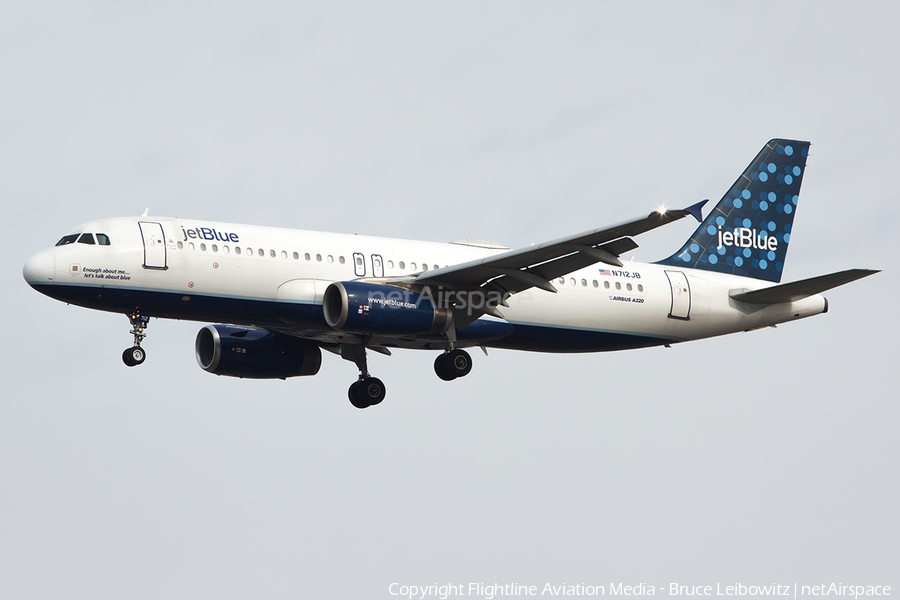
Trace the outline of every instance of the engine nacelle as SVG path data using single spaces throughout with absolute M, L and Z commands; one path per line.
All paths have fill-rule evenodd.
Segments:
M 323 301 L 324 316 L 328 325 L 337 330 L 365 334 L 402 335 L 425 333 L 442 333 L 448 330 L 452 321 L 450 311 L 446 308 L 438 308 L 431 296 L 392 286 L 351 281 L 331 283 L 325 291 Z
M 219 375 L 245 378 L 268 379 L 284 379 L 288 377 L 315 375 L 321 366 L 321 349 L 313 343 L 293 337 L 260 329 L 251 329 L 219 324 L 205 326 L 198 333 L 195 344 L 195 353 L 198 363 L 205 371 Z

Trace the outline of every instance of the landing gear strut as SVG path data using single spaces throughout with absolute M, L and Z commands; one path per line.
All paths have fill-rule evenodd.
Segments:
M 146 353 L 141 347 L 141 341 L 147 336 L 144 332 L 149 324 L 149 317 L 142 316 L 136 311 L 128 315 L 133 329 L 129 332 L 134 335 L 134 346 L 125 350 L 122 355 L 123 361 L 127 366 L 131 367 L 139 365 L 143 363 L 146 357 Z
M 471 371 L 473 363 L 471 357 L 465 350 L 459 349 L 455 349 L 444 353 L 438 356 L 434 363 L 434 369 L 439 378 L 445 381 L 450 381 L 459 377 L 463 377 Z
M 343 344 L 341 348 L 341 356 L 346 360 L 354 362 L 360 370 L 359 379 L 351 385 L 348 391 L 348 398 L 353 406 L 360 409 L 379 404 L 384 398 L 386 394 L 386 387 L 380 379 L 370 376 L 367 367 L 366 349 L 364 344 Z

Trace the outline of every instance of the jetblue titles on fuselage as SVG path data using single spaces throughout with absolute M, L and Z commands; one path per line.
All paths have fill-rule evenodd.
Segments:
M 204 227 L 200 227 L 188 229 L 182 226 L 183 240 L 181 241 L 186 241 L 190 239 L 197 239 L 211 241 L 219 241 L 224 242 L 239 243 L 239 237 L 237 233 L 226 233 L 218 231 L 214 228 Z

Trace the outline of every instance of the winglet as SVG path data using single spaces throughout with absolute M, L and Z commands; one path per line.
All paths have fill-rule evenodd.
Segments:
M 701 201 L 684 209 L 683 210 L 692 216 L 700 223 L 702 223 L 702 214 L 701 210 L 704 205 L 708 202 L 708 198 Z

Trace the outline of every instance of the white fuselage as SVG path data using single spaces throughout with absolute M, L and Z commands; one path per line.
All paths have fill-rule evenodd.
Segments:
M 263 327 L 327 343 L 351 343 L 355 336 L 329 328 L 321 318 L 322 295 L 329 282 L 397 278 L 490 256 L 506 250 L 482 244 L 438 243 L 170 218 L 116 218 L 86 223 L 74 232 L 103 233 L 111 240 L 108 245 L 76 243 L 52 247 L 32 258 L 24 269 L 27 282 L 47 295 L 75 304 L 126 314 L 139 309 L 142 315 Z M 673 343 L 763 327 L 825 312 L 828 304 L 820 294 L 795 302 L 770 305 L 745 305 L 730 298 L 730 293 L 768 287 L 768 282 L 706 271 L 627 261 L 621 268 L 600 263 L 552 281 L 558 293 L 533 288 L 512 296 L 499 313 L 516 331 L 498 338 L 460 335 L 459 344 L 558 352 L 602 351 Z M 384 338 L 375 341 L 381 346 L 437 348 L 434 336 Z M 483 316 L 481 322 L 503 322 L 495 316 Z

